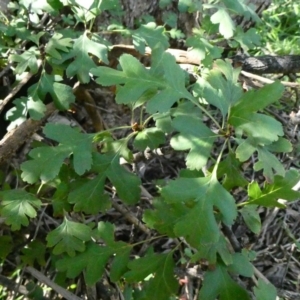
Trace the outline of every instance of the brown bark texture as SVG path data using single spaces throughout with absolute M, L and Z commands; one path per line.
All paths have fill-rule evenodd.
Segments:
M 241 66 L 242 70 L 259 75 L 263 74 L 278 73 L 288 74 L 293 73 L 300 73 L 300 55 L 273 56 L 267 55 L 266 56 L 252 57 L 245 57 L 245 58 L 238 56 L 233 59 L 235 66 Z

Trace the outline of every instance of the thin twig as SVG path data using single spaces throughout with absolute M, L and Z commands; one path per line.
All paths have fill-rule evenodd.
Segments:
M 32 267 L 29 266 L 25 268 L 25 270 L 26 272 L 31 274 L 34 277 L 40 282 L 42 282 L 53 289 L 55 291 L 59 294 L 61 295 L 68 300 L 81 300 L 83 299 L 79 297 L 60 286 L 55 283 L 43 274 L 37 270 Z
M 141 221 L 134 216 L 129 210 L 125 208 L 121 205 L 119 205 L 116 201 L 112 199 L 112 206 L 124 216 L 129 222 L 133 224 L 142 231 L 147 234 L 150 234 L 151 232 L 145 225 L 141 223 Z

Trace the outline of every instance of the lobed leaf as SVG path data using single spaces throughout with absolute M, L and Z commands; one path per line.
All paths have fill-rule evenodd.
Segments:
M 83 252 L 85 249 L 85 242 L 91 240 L 91 229 L 86 225 L 67 220 L 65 217 L 62 224 L 48 234 L 46 239 L 47 241 L 47 247 L 54 247 L 53 252 L 54 254 L 58 255 L 62 253 L 67 252 L 68 256 L 75 257 L 76 251 Z
M 12 226 L 11 227 L 12 230 L 19 230 L 23 224 L 23 226 L 28 226 L 29 222 L 29 218 L 34 218 L 38 215 L 35 208 L 40 208 L 42 204 L 41 201 L 32 194 L 29 193 L 24 190 L 14 189 L 16 190 L 11 190 L 1 191 L 0 194 L 1 199 L 0 206 L 0 210 L 1 216 L 5 218 L 5 223 Z

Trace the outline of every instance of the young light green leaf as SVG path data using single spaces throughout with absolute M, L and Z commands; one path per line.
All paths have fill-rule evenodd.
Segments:
M 278 202 L 279 199 L 283 199 L 288 201 L 292 201 L 298 199 L 300 195 L 300 192 L 293 190 L 292 187 L 297 183 L 300 178 L 299 172 L 293 169 L 286 172 L 285 177 L 277 175 L 274 178 L 274 183 L 266 184 L 264 188 L 259 192 L 256 188 L 256 192 L 254 194 L 250 189 L 249 194 L 250 198 L 247 204 L 253 204 L 260 205 L 268 207 L 285 207 L 284 205 Z M 255 197 L 252 196 L 255 195 Z
M 11 190 L 1 191 L 0 194 L 1 201 L 0 204 L 0 212 L 1 216 L 5 218 L 5 223 L 12 226 L 11 227 L 12 230 L 19 230 L 23 224 L 23 226 L 28 226 L 29 222 L 28 218 L 34 218 L 38 215 L 35 208 L 39 208 L 42 204 L 41 201 L 32 194 L 29 193 L 24 190 L 14 189 L 16 190 Z
M 54 254 L 58 255 L 64 252 L 67 252 L 69 256 L 74 257 L 77 251 L 82 252 L 85 250 L 85 242 L 91 240 L 91 229 L 86 225 L 67 220 L 65 217 L 62 224 L 48 234 L 46 239 L 47 241 L 47 247 L 54 247 L 53 252 Z
M 203 178 L 180 178 L 170 182 L 166 187 L 162 188 L 161 193 L 167 203 L 178 203 L 182 202 L 189 208 L 186 213 L 179 218 L 174 228 L 175 233 L 179 236 L 184 236 L 193 247 L 200 248 L 204 245 L 218 243 L 220 236 L 220 231 L 215 216 L 214 208 L 217 207 L 220 213 L 220 217 L 223 222 L 228 225 L 232 224 L 237 214 L 235 203 L 233 198 L 220 184 L 216 179 L 205 177 L 207 178 Z
M 204 125 L 201 119 L 193 116 L 182 115 L 177 117 L 173 120 L 172 125 L 180 133 L 171 138 L 171 146 L 176 150 L 190 150 L 186 158 L 186 163 L 188 168 L 193 169 L 200 169 L 205 165 L 210 154 L 211 149 L 216 136 L 209 128 Z
M 240 210 L 240 212 L 247 226 L 253 233 L 258 234 L 260 234 L 259 233 L 261 229 L 261 220 L 258 212 L 257 211 L 257 205 L 248 205 L 243 207 Z
M 220 263 L 216 265 L 215 270 L 211 271 L 207 271 L 204 276 L 204 280 L 203 285 L 200 291 L 199 298 L 201 300 L 214 300 L 219 297 L 220 300 L 232 300 L 233 294 L 235 299 L 244 300 L 249 300 L 251 299 L 247 292 L 234 281 L 229 275 L 226 267 Z
M 159 129 L 155 127 L 151 128 L 146 128 L 139 132 L 135 138 L 133 146 L 139 150 L 143 151 L 148 147 L 152 150 L 158 148 L 160 144 L 164 144 L 165 142 L 165 136 L 163 132 Z
M 71 53 L 74 58 L 73 62 L 68 65 L 66 72 L 67 76 L 70 77 L 76 75 L 81 83 L 87 83 L 91 80 L 89 74 L 91 69 L 97 67 L 92 58 L 88 55 L 91 54 L 97 57 L 105 63 L 108 64 L 107 53 L 107 47 L 104 45 L 96 42 L 88 38 L 86 31 L 80 37 L 76 39 L 73 46 L 73 50 Z
M 261 278 L 260 280 L 259 278 L 257 287 L 254 287 L 254 293 L 256 297 L 257 300 L 273 300 L 277 299 L 277 293 L 276 288 L 270 283 L 268 283 L 264 282 Z
M 223 35 L 225 39 L 228 39 L 232 37 L 234 33 L 235 27 L 235 25 L 233 21 L 227 11 L 222 7 L 218 7 L 218 11 L 212 15 L 210 19 L 213 24 L 219 24 L 219 32 Z

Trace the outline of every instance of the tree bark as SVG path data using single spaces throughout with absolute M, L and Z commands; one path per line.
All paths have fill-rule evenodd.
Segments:
M 300 73 L 300 55 L 275 56 L 265 55 L 267 56 L 251 57 L 245 57 L 237 56 L 233 58 L 234 65 L 238 67 L 238 66 L 242 66 L 242 70 L 252 73 L 260 75 L 262 74 L 279 73 L 287 74 L 292 73 Z

